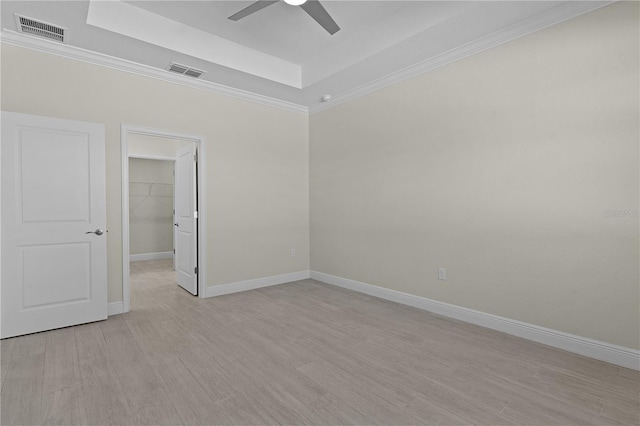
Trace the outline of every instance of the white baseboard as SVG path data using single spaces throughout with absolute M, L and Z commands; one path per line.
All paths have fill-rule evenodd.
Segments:
M 489 328 L 585 356 L 635 370 L 640 370 L 640 351 L 559 331 L 458 306 L 353 280 L 311 270 L 311 278 L 326 283 L 417 308 L 459 320 Z
M 168 251 L 166 252 L 147 253 L 141 254 L 132 254 L 129 258 L 131 262 L 136 261 L 156 260 L 161 259 L 166 259 L 173 258 L 173 251 Z
M 118 301 L 120 302 L 113 302 L 108 304 L 108 316 L 116 315 L 118 314 L 122 314 L 124 311 L 124 306 L 122 301 Z
M 204 297 L 213 297 L 255 289 L 270 286 L 306 279 L 310 278 L 310 270 L 296 272 L 242 281 L 214 286 L 207 287 L 206 296 Z

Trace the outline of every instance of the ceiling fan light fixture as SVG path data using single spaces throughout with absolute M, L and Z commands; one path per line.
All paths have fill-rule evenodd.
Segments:
M 294 6 L 298 6 L 312 18 L 331 35 L 334 35 L 340 28 L 327 11 L 318 0 L 309 1 L 307 0 L 283 0 L 288 4 Z M 242 19 L 271 5 L 278 3 L 281 0 L 258 0 L 243 9 L 228 17 L 228 19 L 235 21 Z

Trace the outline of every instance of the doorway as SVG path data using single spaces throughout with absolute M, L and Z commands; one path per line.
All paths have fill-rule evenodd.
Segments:
M 130 261 L 140 261 L 164 259 L 173 259 L 175 251 L 174 224 L 174 161 L 142 158 L 129 154 L 129 201 Z
M 131 310 L 131 260 L 152 260 L 174 258 L 173 266 L 176 271 L 181 271 L 175 283 L 201 298 L 206 297 L 206 191 L 202 190 L 205 186 L 205 161 L 206 157 L 204 137 L 188 135 L 129 125 L 121 125 L 122 158 L 122 213 L 123 313 Z M 168 168 L 174 169 L 176 161 L 185 150 L 193 153 L 193 181 L 191 186 L 187 186 L 188 190 L 181 184 L 182 191 L 174 185 L 169 186 L 167 176 L 152 178 L 147 171 L 142 170 L 130 171 L 130 165 L 136 162 L 138 166 L 156 169 L 157 173 Z M 135 214 L 153 216 L 159 220 L 161 215 L 167 223 L 168 213 L 166 205 L 170 200 L 173 204 L 171 219 L 172 224 L 182 224 L 182 233 L 175 225 L 172 231 L 168 231 L 163 227 L 160 235 L 147 228 L 153 228 L 154 224 L 147 224 L 140 227 L 139 217 L 133 218 Z M 193 205 L 193 223 L 177 219 L 175 202 Z M 131 239 L 144 235 L 146 231 L 162 244 L 154 245 L 154 241 L 135 241 Z M 189 225 L 192 233 L 192 245 L 184 245 L 185 223 Z M 191 273 L 191 287 L 185 287 L 185 269 Z M 169 237 L 173 248 L 167 250 Z M 171 189 L 175 193 L 169 197 Z M 173 183 L 181 183 L 179 179 Z

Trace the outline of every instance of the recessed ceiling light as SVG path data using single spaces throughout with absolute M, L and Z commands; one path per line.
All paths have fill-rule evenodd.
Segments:
M 284 0 L 285 2 L 286 3 L 290 5 L 297 6 L 304 4 L 307 0 Z

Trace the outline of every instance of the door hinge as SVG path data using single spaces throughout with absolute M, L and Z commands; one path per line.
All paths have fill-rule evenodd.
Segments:
M 194 211 L 194 218 L 197 219 L 198 217 L 198 211 Z
M 198 157 L 197 153 L 195 154 L 194 155 L 194 161 L 197 162 L 198 161 Z
M 194 274 L 196 274 L 197 276 L 198 272 L 198 268 L 197 265 L 194 269 Z
M 173 252 L 175 255 L 175 249 L 174 247 Z

